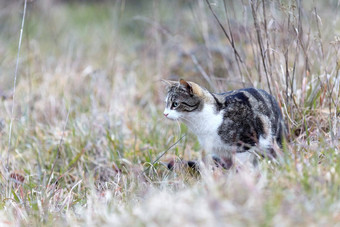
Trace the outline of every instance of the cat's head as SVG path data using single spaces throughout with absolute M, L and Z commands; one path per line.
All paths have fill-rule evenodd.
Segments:
M 178 82 L 172 81 L 166 81 L 168 88 L 168 92 L 166 98 L 166 104 L 164 112 L 164 116 L 172 120 L 176 120 L 185 119 L 190 113 L 197 112 L 202 110 L 204 104 L 203 97 L 203 89 L 198 85 L 192 82 L 188 82 L 182 79 Z

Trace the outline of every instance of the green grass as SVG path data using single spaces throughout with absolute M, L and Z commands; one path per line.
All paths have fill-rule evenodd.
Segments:
M 337 1 L 304 1 L 300 7 L 297 1 L 266 1 L 264 14 L 262 1 L 258 1 L 253 15 L 250 2 L 227 1 L 227 15 L 222 1 L 216 1 L 212 8 L 235 43 L 234 49 L 222 31 L 205 1 L 194 2 L 170 1 L 154 1 L 77 4 L 60 3 L 49 4 L 36 1 L 28 4 L 23 37 L 15 99 L 13 128 L 10 150 L 8 142 L 12 102 L 11 96 L 23 5 L 18 3 L 4 4 L 0 13 L 0 124 L 0 163 L 0 226 L 86 226 L 99 225 L 139 226 L 214 225 L 249 226 L 336 225 L 340 220 L 340 216 L 339 95 L 340 86 L 339 65 L 339 34 L 340 24 Z M 182 166 L 171 172 L 163 164 L 172 159 L 179 160 L 200 159 L 201 149 L 194 135 L 184 126 L 163 118 L 165 89 L 159 79 L 180 77 L 197 82 L 216 92 L 250 86 L 271 90 L 281 105 L 290 133 L 290 140 L 285 144 L 283 161 L 279 166 L 263 159 L 258 170 L 252 173 L 217 170 L 197 175 Z M 157 158 L 183 135 L 187 135 L 157 162 Z M 254 17 L 259 27 L 258 37 L 254 23 Z M 9 149 L 9 168 L 5 168 Z M 235 58 L 235 49 L 242 59 Z M 266 51 L 262 56 L 259 47 Z M 266 70 L 269 78 L 268 88 Z

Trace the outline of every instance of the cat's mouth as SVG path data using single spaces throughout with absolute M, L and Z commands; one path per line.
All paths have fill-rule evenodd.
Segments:
M 179 120 L 177 119 L 180 117 L 176 116 L 176 114 L 172 113 L 169 111 L 165 110 L 163 114 L 167 119 L 174 120 Z
M 179 119 L 177 118 L 175 118 L 171 116 L 164 114 L 164 116 L 168 119 L 174 121 Z

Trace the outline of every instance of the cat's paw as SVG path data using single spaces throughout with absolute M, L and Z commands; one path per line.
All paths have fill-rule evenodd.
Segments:
M 167 168 L 171 171 L 172 171 L 176 168 L 182 169 L 183 168 L 189 168 L 195 171 L 199 171 L 199 165 L 197 161 L 188 160 L 190 161 L 181 160 L 177 162 L 174 160 L 172 160 L 167 163 Z
M 213 156 L 213 160 L 217 168 L 218 167 L 222 167 L 222 168 L 227 170 L 231 168 L 233 166 L 233 162 L 232 158 L 222 158 L 215 156 Z

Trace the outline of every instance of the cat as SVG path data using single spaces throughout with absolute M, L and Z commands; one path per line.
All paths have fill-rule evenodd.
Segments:
M 278 104 L 274 97 L 263 90 L 252 88 L 246 88 L 238 90 L 229 91 L 225 93 L 213 93 L 193 82 L 187 81 L 180 79 L 179 82 L 166 80 L 168 91 L 165 102 L 167 103 L 163 114 L 166 118 L 183 122 L 197 137 L 201 145 L 206 152 L 211 155 L 216 164 L 221 166 L 226 169 L 231 168 L 236 162 L 242 165 L 248 162 L 256 165 L 259 156 L 275 159 L 277 156 L 276 148 L 281 147 L 286 135 L 286 131 L 284 121 Z M 192 161 L 189 165 L 193 165 Z

